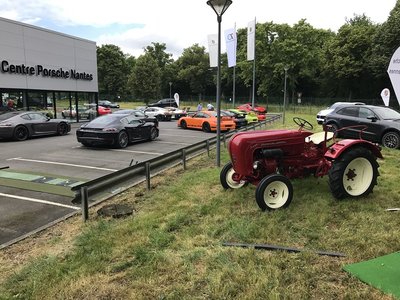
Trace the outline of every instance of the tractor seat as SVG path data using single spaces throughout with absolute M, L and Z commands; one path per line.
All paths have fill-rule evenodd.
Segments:
M 325 138 L 325 132 L 323 131 L 321 132 L 315 133 L 305 138 L 305 142 L 312 142 L 316 145 L 317 145 L 323 142 Z M 333 138 L 334 134 L 333 132 L 327 132 L 327 141 Z

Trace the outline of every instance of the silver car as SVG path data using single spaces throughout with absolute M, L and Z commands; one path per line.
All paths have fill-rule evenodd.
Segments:
M 22 141 L 34 136 L 55 135 L 64 135 L 71 131 L 71 126 L 68 121 L 61 119 L 52 119 L 45 114 L 45 113 L 33 111 L 26 111 L 22 112 L 18 111 L 14 111 L 0 114 L 0 138 L 5 139 L 12 139 Z

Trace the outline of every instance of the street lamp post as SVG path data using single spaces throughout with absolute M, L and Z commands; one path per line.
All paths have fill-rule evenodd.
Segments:
M 171 88 L 172 86 L 172 82 L 169 82 L 170 90 L 169 89 L 170 98 L 172 98 Z
M 284 68 L 285 73 L 284 86 L 284 93 L 283 110 L 283 124 L 285 124 L 285 118 L 286 102 L 286 98 L 287 82 L 287 72 L 289 68 L 286 65 Z
M 230 0 L 210 0 L 206 2 L 214 11 L 217 15 L 218 29 L 218 54 L 217 77 L 217 88 L 216 95 L 217 117 L 217 126 L 216 149 L 216 165 L 220 168 L 220 147 L 221 125 L 221 114 L 220 91 L 220 84 L 221 86 L 220 80 L 221 58 L 221 26 L 222 16 L 224 13 L 233 2 Z

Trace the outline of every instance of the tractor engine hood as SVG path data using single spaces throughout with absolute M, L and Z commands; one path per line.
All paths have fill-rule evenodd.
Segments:
M 259 130 L 261 131 L 243 132 L 235 134 L 229 141 L 228 148 L 233 166 L 235 171 L 243 175 L 249 175 L 253 172 L 252 167 L 254 160 L 254 152 L 258 149 L 262 150 L 273 149 L 278 149 L 285 156 L 295 156 L 303 154 L 304 148 L 305 138 L 313 133 L 312 132 L 295 130 Z

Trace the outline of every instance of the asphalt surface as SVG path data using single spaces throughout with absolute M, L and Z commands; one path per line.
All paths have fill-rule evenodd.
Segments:
M 175 121 L 160 122 L 160 136 L 154 141 L 131 144 L 126 149 L 112 149 L 104 147 L 92 148 L 86 148 L 77 142 L 75 131 L 81 124 L 72 124 L 72 131 L 67 136 L 55 136 L 30 139 L 22 142 L 10 141 L 0 141 L 1 153 L 0 168 L 9 167 L 0 171 L 0 249 L 65 218 L 79 210 L 81 206 L 71 203 L 73 197 L 70 189 L 72 185 L 77 184 L 97 178 L 127 167 L 132 163 L 141 162 L 213 137 L 216 133 L 207 133 L 197 130 L 186 130 L 178 128 Z

